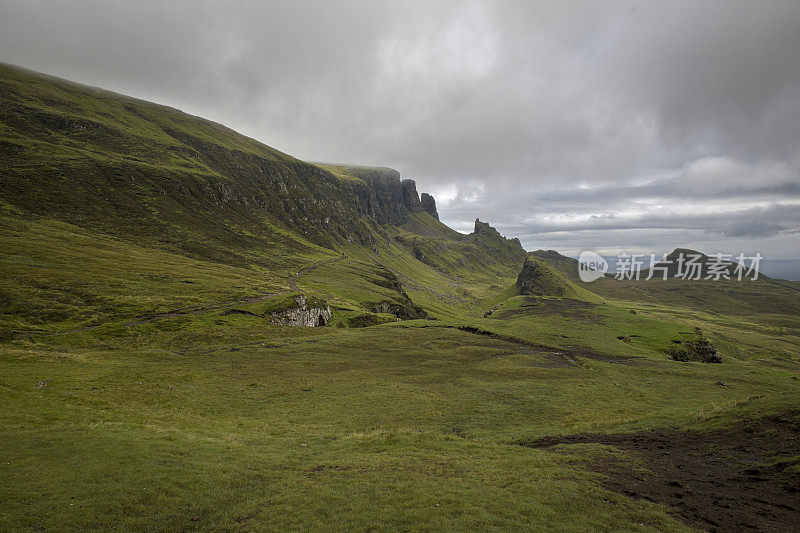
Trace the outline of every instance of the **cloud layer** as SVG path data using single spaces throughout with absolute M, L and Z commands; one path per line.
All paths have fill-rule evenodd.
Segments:
M 512 1 L 440 2 L 432 1 L 238 2 L 48 2 L 0 0 L 0 60 L 167 104 L 213 119 L 303 159 L 391 165 L 436 195 L 443 221 L 467 231 L 476 215 L 490 221 L 507 234 L 520 237 L 527 248 L 550 247 L 574 254 L 587 247 L 612 254 L 620 250 L 658 252 L 680 246 L 800 259 L 800 60 L 800 3 L 795 1 L 551 2 Z

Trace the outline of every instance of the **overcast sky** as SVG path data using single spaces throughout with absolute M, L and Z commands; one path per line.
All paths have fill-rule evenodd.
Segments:
M 530 2 L 343 1 L 229 2 L 181 1 L 0 1 L 0 60 L 168 105 L 215 120 L 304 160 L 387 165 L 416 180 L 419 190 L 434 193 L 442 220 L 460 231 L 470 231 L 477 216 L 507 235 L 520 237 L 526 249 L 553 248 L 574 255 L 587 248 L 603 253 L 665 251 L 683 245 L 709 252 L 760 253 L 768 258 L 800 258 L 800 5 L 799 1 Z

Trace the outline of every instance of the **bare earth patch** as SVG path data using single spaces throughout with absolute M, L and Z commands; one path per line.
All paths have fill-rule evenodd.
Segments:
M 540 448 L 562 444 L 597 443 L 613 446 L 631 454 L 642 462 L 646 472 L 611 457 L 591 462 L 589 468 L 605 475 L 603 485 L 608 489 L 636 498 L 641 498 L 670 506 L 690 525 L 711 531 L 796 531 L 800 524 L 800 420 L 797 413 L 770 417 L 722 431 L 705 432 L 656 431 L 612 435 L 588 434 L 550 437 L 518 443 L 524 446 Z

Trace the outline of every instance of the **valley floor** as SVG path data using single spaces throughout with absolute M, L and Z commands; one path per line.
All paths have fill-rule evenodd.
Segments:
M 477 324 L 489 329 L 496 320 L 473 320 L 471 328 L 454 321 L 407 321 L 361 329 L 272 327 L 248 315 L 210 313 L 166 318 L 120 329 L 110 326 L 58 336 L 33 336 L 4 343 L 0 349 L 2 400 L 0 529 L 181 529 L 288 530 L 396 529 L 683 530 L 693 526 L 729 529 L 704 481 L 690 477 L 705 463 L 744 461 L 725 476 L 741 475 L 743 486 L 779 488 L 759 491 L 762 502 L 749 506 L 756 514 L 765 508 L 773 514 L 752 518 L 777 529 L 797 518 L 796 496 L 783 497 L 797 482 L 799 448 L 785 443 L 787 426 L 795 439 L 800 422 L 796 366 L 733 361 L 720 365 L 676 362 L 654 357 L 605 359 L 538 346 L 522 339 L 476 334 Z M 761 447 L 744 456 L 714 434 L 744 425 L 737 435 L 763 435 Z M 712 436 L 695 439 L 664 437 L 673 427 Z M 780 428 L 760 425 L 759 419 L 770 413 L 784 413 Z M 683 476 L 668 475 L 666 454 L 680 459 L 672 467 L 687 466 Z M 631 433 L 656 437 L 656 445 L 640 445 Z M 730 506 L 744 490 L 730 490 L 725 495 Z M 678 492 L 696 517 L 674 502 Z M 551 437 L 586 433 L 606 435 L 594 437 Z M 769 481 L 757 482 L 757 472 L 768 473 Z M 714 482 L 733 483 L 735 478 L 716 478 Z

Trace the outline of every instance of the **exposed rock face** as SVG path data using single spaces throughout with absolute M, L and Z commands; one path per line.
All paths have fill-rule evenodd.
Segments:
M 401 181 L 401 186 L 403 197 L 403 204 L 408 211 L 412 213 L 422 212 L 421 202 L 416 189 L 415 181 L 411 179 L 405 179 Z
M 476 217 L 474 228 L 474 234 L 483 234 L 500 235 L 499 232 L 488 224 L 489 223 L 482 222 Z
M 357 206 L 360 211 L 380 224 L 401 224 L 405 213 L 402 187 L 399 173 L 391 169 L 356 168 L 346 169 L 352 174 L 362 179 L 366 184 L 359 183 L 349 184 L 358 198 Z
M 505 238 L 493 227 L 488 223 L 482 222 L 476 217 L 473 234 L 491 238 L 499 238 L 522 249 L 521 241 L 517 238 Z
M 425 318 L 429 318 L 426 311 L 420 307 L 414 306 L 409 299 L 407 304 L 402 304 L 395 302 L 385 301 L 376 303 L 369 306 L 370 310 L 375 313 L 392 314 L 398 318 L 404 320 Z
M 476 218 L 475 223 L 474 232 L 467 237 L 473 242 L 481 246 L 500 257 L 511 259 L 522 263 L 527 255 L 518 238 L 509 239 L 504 237 L 494 228 L 487 223 L 481 221 Z
M 294 158 L 215 123 L 162 106 L 40 75 L 6 65 L 0 65 L 0 80 L 29 80 L 31 92 L 3 91 L 0 128 L 8 133 L 0 143 L 4 201 L 29 212 L 94 228 L 129 240 L 159 235 L 158 243 L 168 242 L 192 255 L 202 255 L 214 248 L 231 250 L 206 257 L 238 266 L 245 259 L 240 251 L 263 245 L 262 234 L 270 232 L 263 221 L 293 229 L 312 242 L 330 248 L 343 241 L 374 245 L 376 224 L 402 224 L 408 213 L 419 213 L 423 208 L 413 180 L 402 181 L 397 170 L 365 167 L 348 169 L 361 180 L 343 180 L 321 167 Z M 52 139 L 54 135 L 82 148 L 80 157 L 70 158 L 68 165 L 45 147 L 9 139 Z M 142 135 L 126 125 L 146 120 L 153 135 Z M 99 107 L 113 120 L 96 120 Z M 67 95 L 81 95 L 78 105 Z M 32 181 L 27 169 L 38 168 Z M 215 247 L 204 246 L 203 241 L 215 243 Z M 235 221 L 234 225 L 212 221 Z M 284 239 L 278 231 L 273 238 Z M 68 195 L 61 186 L 70 187 Z
M 426 193 L 421 193 L 420 201 L 422 210 L 428 213 L 438 220 L 439 220 L 439 216 L 437 210 L 435 200 L 430 194 Z
M 359 210 L 380 224 L 391 224 L 398 225 L 403 223 L 405 216 L 409 213 L 417 213 L 430 210 L 425 208 L 417 192 L 415 181 L 411 179 L 405 179 L 401 180 L 399 172 L 393 169 L 374 167 L 344 167 L 348 172 L 364 181 L 366 185 L 355 183 L 349 184 L 358 198 Z M 430 195 L 422 194 L 430 198 L 429 203 L 433 206 L 432 211 L 436 212 L 435 203 Z
M 278 325 L 317 327 L 323 327 L 327 325 L 331 318 L 331 311 L 329 306 L 311 307 L 307 306 L 305 296 L 301 295 L 297 307 L 270 314 L 271 323 Z

